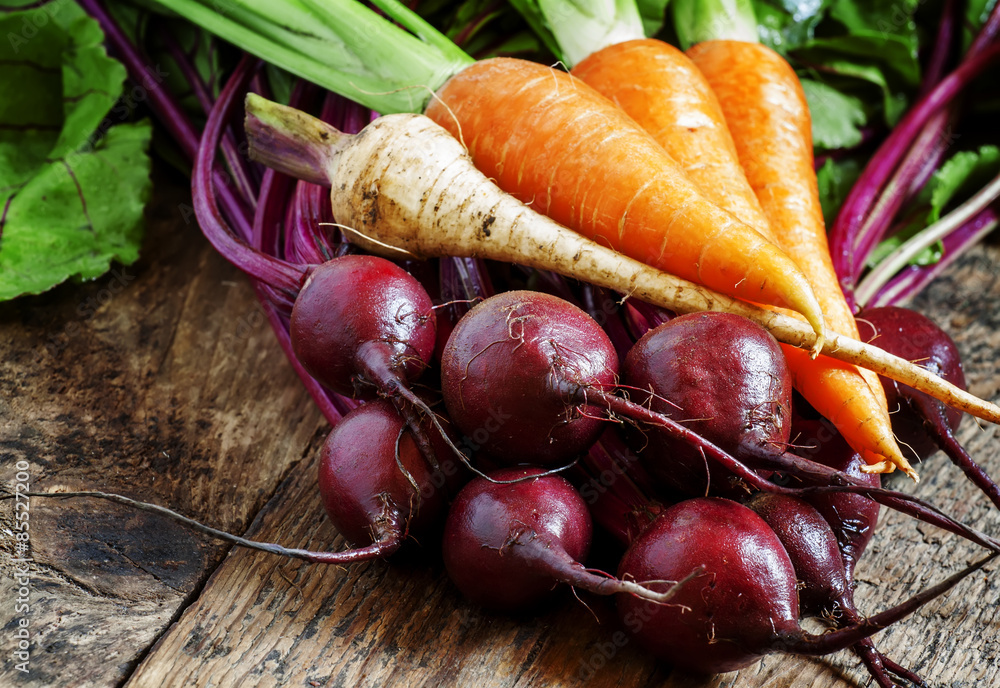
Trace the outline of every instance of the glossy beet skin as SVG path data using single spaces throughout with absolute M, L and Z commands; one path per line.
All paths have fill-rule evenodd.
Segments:
M 754 446 L 783 451 L 787 444 L 790 430 L 791 377 L 777 341 L 761 327 L 740 316 L 722 313 L 708 312 L 678 317 L 650 331 L 640 339 L 628 354 L 623 367 L 624 382 L 631 387 L 634 400 L 642 404 L 649 404 L 649 395 L 642 390 L 652 388 L 657 396 L 652 399 L 652 409 L 676 420 L 749 465 L 754 466 L 747 449 Z M 651 432 L 648 437 L 635 438 L 633 445 L 644 465 L 656 478 L 672 489 L 691 495 L 703 495 L 706 488 L 706 462 L 698 451 L 687 444 L 673 440 L 658 432 Z M 733 494 L 724 489 L 731 474 L 711 463 L 708 468 L 712 488 L 727 496 Z
M 958 350 L 952 339 L 931 320 L 913 310 L 897 307 L 880 307 L 863 310 L 857 317 L 860 339 L 902 358 L 916 363 L 961 388 L 966 389 L 964 374 Z M 938 451 L 938 446 L 925 429 L 925 416 L 928 412 L 941 419 L 935 422 L 946 422 L 952 430 L 956 430 L 962 419 L 962 412 L 946 406 L 927 395 L 908 386 L 885 377 L 880 377 L 885 390 L 890 411 L 901 410 L 892 414 L 893 431 L 902 444 L 912 447 L 920 461 Z
M 439 471 L 433 472 L 418 450 L 410 432 L 406 431 L 399 440 L 399 461 L 421 489 L 418 494 L 396 463 L 396 442 L 406 425 L 391 403 L 385 400 L 376 400 L 360 406 L 349 413 L 334 427 L 320 451 L 319 485 L 324 507 L 335 528 L 356 546 L 365 546 L 378 539 L 409 532 L 420 534 L 444 518 L 448 500 L 458 489 L 467 471 L 450 453 L 437 433 L 428 431 L 438 456 L 448 458 L 441 462 Z
M 669 605 L 658 605 L 626 596 L 617 598 L 619 615 L 625 627 L 645 649 L 678 668 L 708 674 L 734 670 L 747 666 L 773 647 L 776 632 L 797 633 L 799 613 L 795 571 L 777 536 L 759 516 L 745 506 L 720 498 L 699 498 L 684 501 L 665 510 L 630 546 L 619 567 L 619 578 L 630 576 L 640 580 L 679 580 L 700 565 L 705 567 L 704 573 L 683 586 Z
M 961 414 L 928 395 L 893 381 L 884 381 L 891 409 L 898 408 L 899 412 L 893 415 L 893 427 L 897 437 L 914 449 L 920 459 L 926 458 L 940 448 L 987 497 L 1000 510 L 1000 486 L 972 458 L 958 440 L 955 432 L 961 420 Z M 909 358 L 964 389 L 965 382 L 957 347 L 947 334 L 924 316 L 903 308 L 887 307 L 870 309 L 857 316 L 862 337 L 900 357 Z
M 315 268 L 295 300 L 290 323 L 291 342 L 296 355 L 307 371 L 323 384 L 338 394 L 373 399 L 378 391 L 391 392 L 392 385 L 410 383 L 423 371 L 433 353 L 435 342 L 435 318 L 430 297 L 418 281 L 394 263 L 374 256 L 350 255 L 333 259 Z
M 480 303 L 461 319 L 449 339 L 442 357 L 441 382 L 446 408 L 456 427 L 487 453 L 504 464 L 529 463 L 548 465 L 562 463 L 585 451 L 599 436 L 604 424 L 597 409 L 588 409 L 577 401 L 581 390 L 613 387 L 618 368 L 618 355 L 600 326 L 582 310 L 554 296 L 529 290 L 501 293 Z
M 784 495 L 757 493 L 745 504 L 768 524 L 778 537 L 790 559 L 800 584 L 799 595 L 800 610 L 804 615 L 821 616 L 847 606 L 853 607 L 847 575 L 836 537 L 826 519 L 813 507 L 801 499 Z
M 481 478 L 474 479 L 460 491 L 451 507 L 445 526 L 442 553 L 446 568 L 453 582 L 469 600 L 488 608 L 506 612 L 526 611 L 549 595 L 557 583 L 550 569 L 536 558 L 541 554 L 562 549 L 571 561 L 583 561 L 589 550 L 592 533 L 592 522 L 585 503 L 571 484 L 559 476 L 552 475 L 510 484 L 496 484 Z M 510 468 L 492 472 L 489 477 L 498 481 L 508 481 L 542 473 L 539 468 Z

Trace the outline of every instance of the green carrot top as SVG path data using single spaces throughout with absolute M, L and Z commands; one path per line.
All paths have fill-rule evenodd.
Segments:
M 160 4 L 228 41 L 286 70 L 384 114 L 399 112 L 422 112 L 434 91 L 474 60 L 424 20 L 396 0 L 372 0 L 374 4 L 387 15 L 387 19 L 355 0 L 160 0 Z

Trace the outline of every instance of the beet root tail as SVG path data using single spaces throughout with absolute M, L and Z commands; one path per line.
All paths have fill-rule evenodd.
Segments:
M 132 499 L 118 494 L 95 491 L 75 491 L 71 492 L 28 492 L 25 496 L 41 498 L 95 498 L 111 501 L 144 511 L 165 516 L 203 534 L 240 546 L 282 556 L 301 559 L 311 563 L 342 565 L 386 557 L 398 550 L 406 536 L 398 512 L 388 515 L 376 525 L 376 541 L 365 547 L 335 552 L 324 552 L 285 547 L 277 544 L 251 540 L 208 526 L 162 506 Z
M 896 688 L 899 684 L 890 674 L 894 675 L 919 688 L 928 688 L 923 679 L 915 673 L 893 661 L 884 654 L 877 650 L 870 638 L 865 638 L 851 647 L 880 688 Z
M 1000 510 L 1000 487 L 968 453 L 958 441 L 947 421 L 943 405 L 938 400 L 919 393 L 911 397 L 911 403 L 924 419 L 924 428 L 937 445 L 964 474 L 975 485 L 987 496 L 996 507 Z
M 514 544 L 520 557 L 524 558 L 528 564 L 537 570 L 543 571 L 557 581 L 600 595 L 629 594 L 659 604 L 667 603 L 685 584 L 704 573 L 703 569 L 697 568 L 678 581 L 659 581 L 637 582 L 618 579 L 608 574 L 587 569 L 579 562 L 570 557 L 561 546 L 532 532 L 522 534 Z M 660 592 L 647 587 L 654 584 L 667 585 L 666 589 Z
M 821 655 L 847 648 L 872 635 L 909 615 L 930 601 L 948 591 L 965 578 L 978 570 L 997 557 L 998 553 L 994 553 L 949 577 L 943 581 L 915 595 L 908 600 L 890 609 L 841 629 L 818 635 L 801 632 L 786 632 L 780 634 L 774 647 L 784 652 L 808 655 Z

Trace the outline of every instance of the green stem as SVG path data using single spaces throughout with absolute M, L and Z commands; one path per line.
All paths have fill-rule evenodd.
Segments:
M 160 0 L 161 4 L 207 30 L 251 53 L 288 71 L 384 114 L 395 112 L 422 112 L 434 91 L 474 60 L 395 0 L 379 0 L 376 4 L 406 28 L 402 29 L 356 0 L 218 0 Z
M 675 28 L 682 47 L 686 49 L 697 43 L 709 40 L 734 40 L 754 43 L 759 42 L 756 18 L 751 0 L 673 0 L 673 12 Z
M 444 54 L 455 60 L 468 59 L 465 53 L 449 39 L 409 8 L 396 0 L 371 0 L 373 4 L 383 11 L 392 19 L 411 32 L 424 42 L 437 48 Z
M 642 18 L 635 0 L 511 0 L 511 4 L 522 14 L 550 50 L 570 69 L 591 54 L 611 45 L 645 37 Z

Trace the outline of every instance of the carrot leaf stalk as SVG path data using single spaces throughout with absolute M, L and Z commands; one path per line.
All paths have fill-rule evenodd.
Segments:
M 626 41 L 645 37 L 642 17 L 634 0 L 594 0 L 586 2 L 576 2 L 572 0 L 510 0 L 512 4 L 552 52 L 570 69 L 589 55 L 606 47 Z
M 756 17 L 751 0 L 675 0 L 672 4 L 675 29 L 683 50 L 701 41 L 725 39 L 749 42 L 759 42 Z
M 473 60 L 428 24 L 398 2 L 383 0 L 373 3 L 404 27 L 396 26 L 356 0 L 313 0 L 270 2 L 259 0 L 226 0 L 227 12 L 219 12 L 217 3 L 210 0 L 163 0 L 161 4 L 226 40 L 280 67 L 381 113 L 418 112 L 423 110 L 435 90 Z

